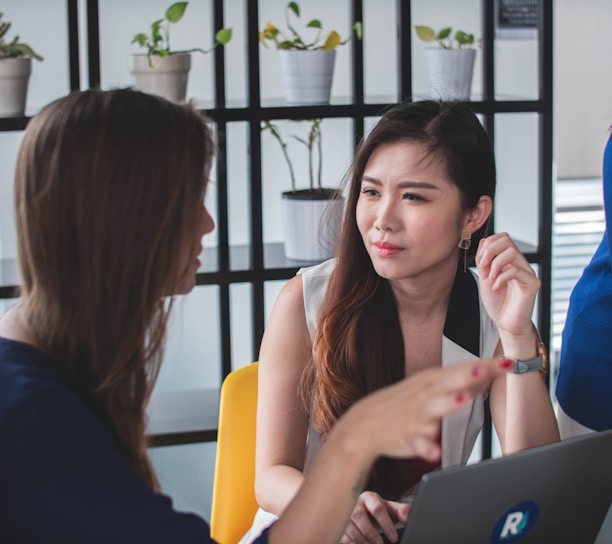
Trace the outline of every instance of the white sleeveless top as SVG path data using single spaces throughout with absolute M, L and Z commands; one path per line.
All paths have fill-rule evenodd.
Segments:
M 486 312 L 480 301 L 477 278 L 474 273 L 461 271 L 457 274 L 449 305 L 442 343 L 442 367 L 475 359 L 492 357 L 499 341 L 499 335 L 495 325 Z M 484 421 L 484 396 L 480 395 L 473 399 L 472 404 L 443 418 L 441 444 L 442 454 L 441 465 L 443 468 L 467 463 Z M 335 266 L 335 259 L 331 259 L 320 264 L 299 271 L 303 277 L 303 288 L 306 319 L 310 337 L 314 339 L 318 312 L 326 292 L 328 280 Z M 259 536 L 263 530 L 276 520 L 277 516 L 260 508 L 256 513 L 252 527 L 238 544 L 249 544 Z M 306 454 L 304 465 L 304 474 L 308 472 L 322 445 L 322 440 L 318 432 L 309 423 Z

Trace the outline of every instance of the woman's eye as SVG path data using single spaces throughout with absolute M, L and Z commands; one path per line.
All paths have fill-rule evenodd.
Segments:
M 421 196 L 417 194 L 409 193 L 407 193 L 403 195 L 404 200 L 419 201 L 425 201 L 426 199 Z
M 371 196 L 377 196 L 379 193 L 375 189 L 367 187 L 361 189 L 361 192 L 366 195 Z

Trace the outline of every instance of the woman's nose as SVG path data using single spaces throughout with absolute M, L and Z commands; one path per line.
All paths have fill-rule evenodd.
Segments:
M 215 223 L 213 219 L 206 206 L 203 204 L 203 210 L 201 224 L 201 230 L 202 236 L 209 233 L 213 231 L 215 227 Z
M 395 207 L 393 203 L 389 201 L 381 201 L 378 207 L 374 227 L 378 230 L 386 232 L 394 230 L 396 222 Z

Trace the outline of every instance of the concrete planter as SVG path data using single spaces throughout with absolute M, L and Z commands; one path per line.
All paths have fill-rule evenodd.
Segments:
M 301 261 L 318 262 L 331 258 L 334 254 L 337 237 L 339 233 L 344 209 L 344 200 L 338 191 L 331 189 L 324 189 L 320 191 L 302 190 L 294 193 L 290 191 L 282 193 L 281 206 L 281 213 L 284 231 L 284 251 L 287 259 Z
M 32 59 L 28 57 L 19 57 L 0 59 L 0 117 L 20 117 L 25 115 L 25 110 L 29 80 L 32 68 L 31 67 Z
M 174 53 L 162 58 L 152 55 L 151 62 L 154 68 L 150 67 L 148 58 L 146 54 L 137 54 L 129 56 L 129 69 L 134 87 L 144 92 L 158 95 L 178 103 L 185 102 L 189 72 L 191 65 L 191 53 Z
M 470 99 L 473 72 L 476 54 L 476 49 L 455 49 L 425 48 L 424 53 L 428 92 L 431 98 L 443 100 L 453 100 L 466 101 Z
M 336 50 L 279 50 L 285 90 L 285 96 L 288 103 L 293 104 L 328 104 L 330 100 L 331 88 L 336 54 Z

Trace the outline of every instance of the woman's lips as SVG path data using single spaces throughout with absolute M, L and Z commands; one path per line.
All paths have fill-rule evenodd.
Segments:
M 376 242 L 373 244 L 377 255 L 381 257 L 390 257 L 394 256 L 403 251 L 403 248 L 387 242 Z

